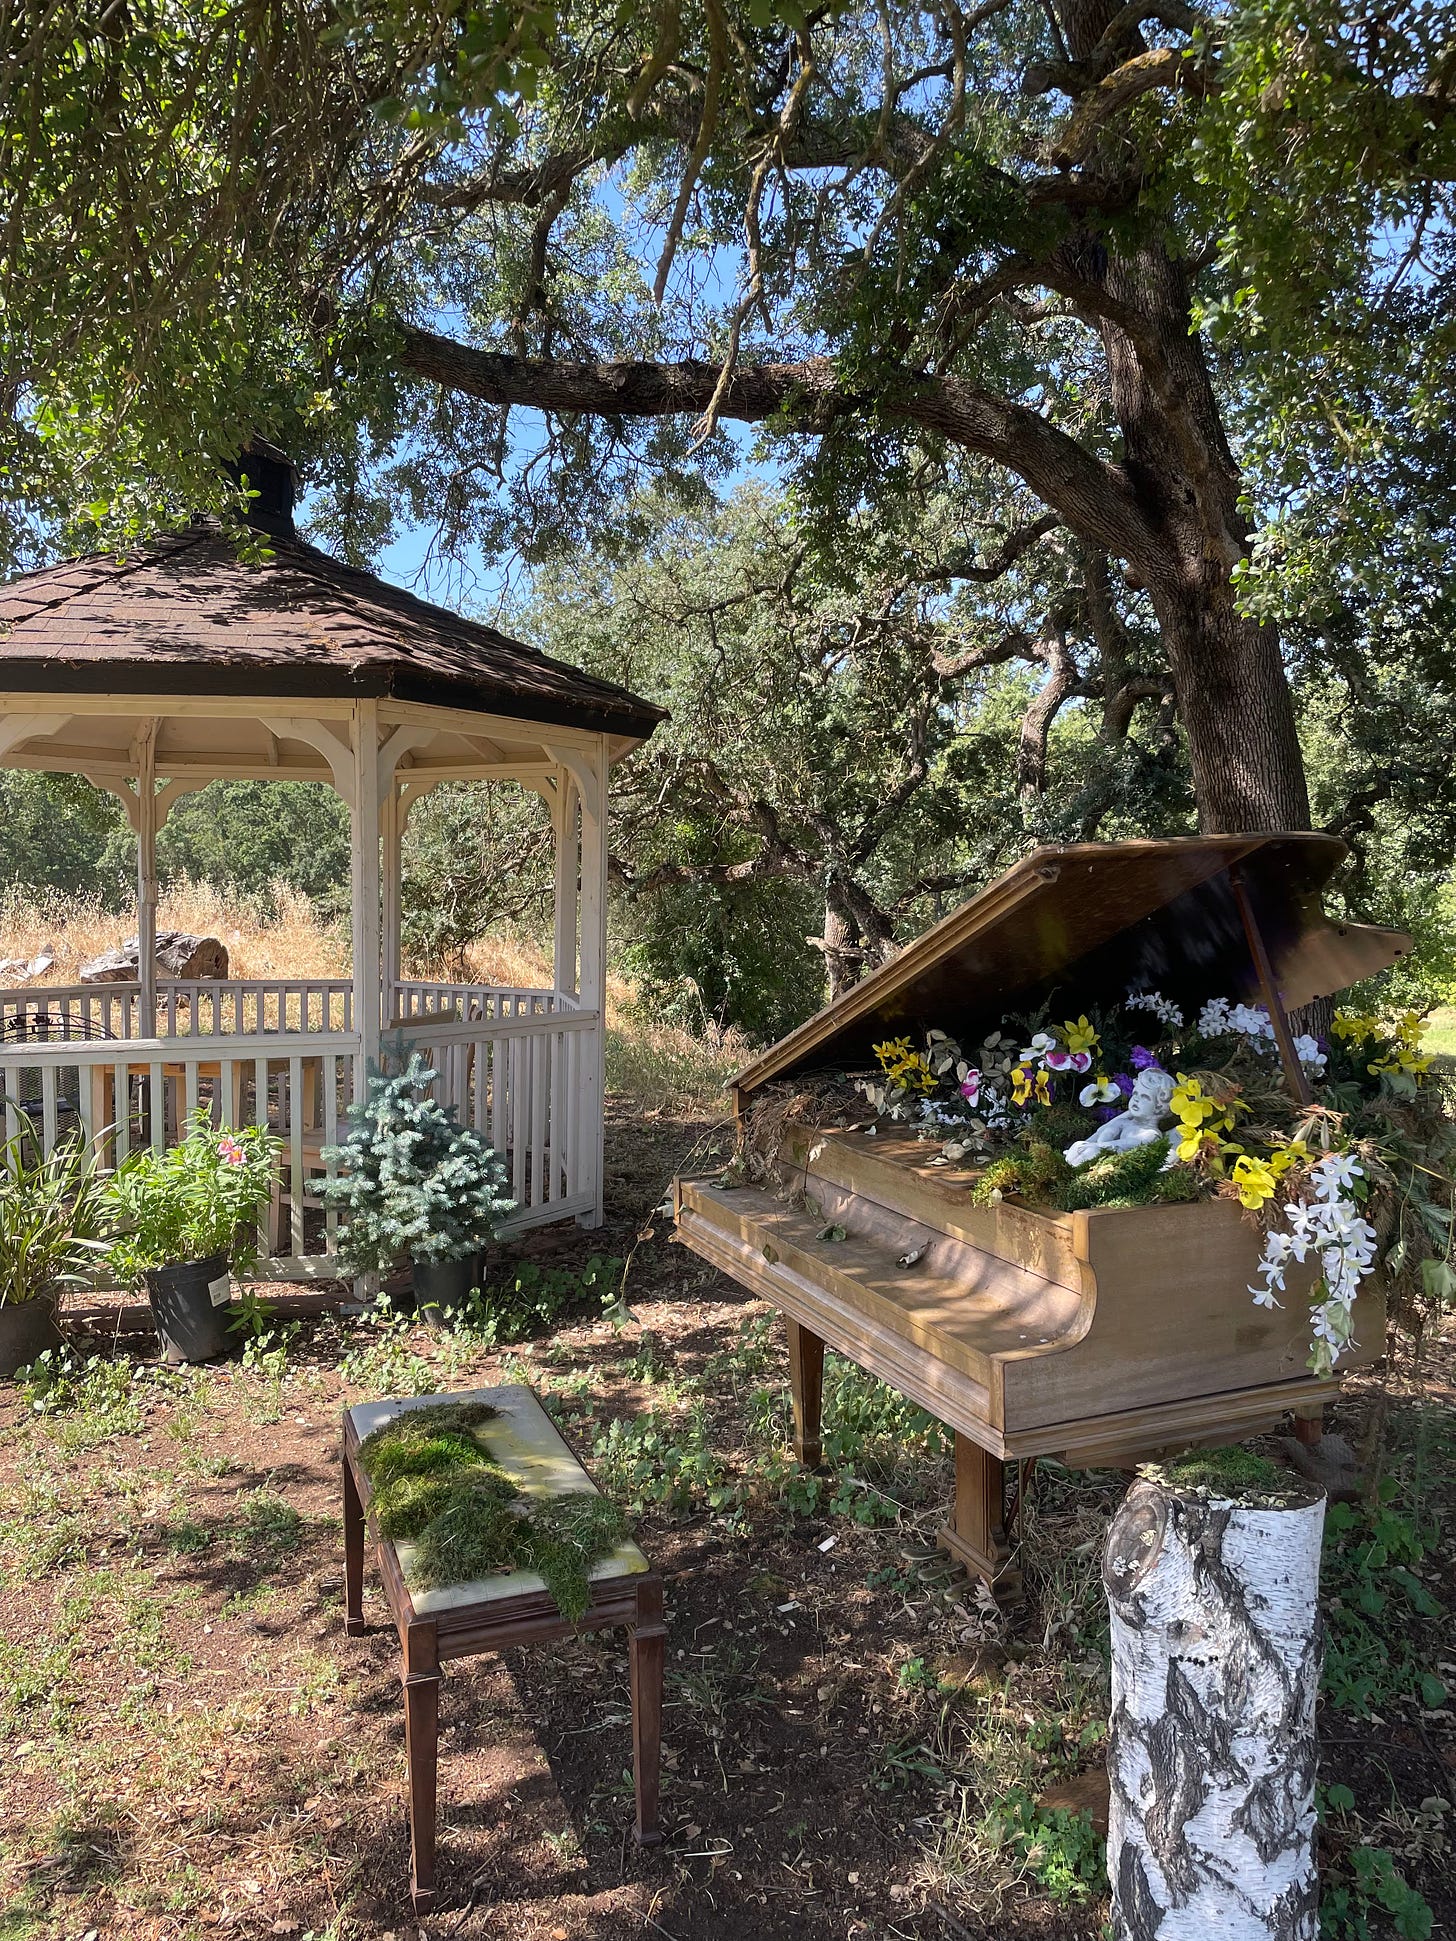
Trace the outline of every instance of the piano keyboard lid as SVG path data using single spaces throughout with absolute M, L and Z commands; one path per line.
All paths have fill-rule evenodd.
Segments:
M 873 1064 L 872 1044 L 886 1037 L 938 1028 L 971 1043 L 1010 1014 L 1031 1012 L 1060 991 L 1072 1013 L 1115 1003 L 1130 990 L 1156 990 L 1188 1009 L 1218 995 L 1258 1000 L 1259 981 L 1234 882 L 1239 879 L 1286 1010 L 1332 995 L 1388 966 L 1411 947 L 1406 932 L 1332 921 L 1323 912 L 1319 893 L 1347 851 L 1340 839 L 1315 832 L 1249 834 L 1039 847 L 856 986 L 744 1068 L 734 1083 L 739 1110 L 763 1084 L 811 1070 L 858 1070 Z

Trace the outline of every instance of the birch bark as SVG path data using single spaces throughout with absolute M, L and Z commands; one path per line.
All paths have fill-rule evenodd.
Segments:
M 1276 1499 L 1244 1503 L 1204 1489 L 1145 1479 L 1134 1484 L 1110 1528 L 1104 1564 L 1112 1633 L 1112 1716 L 1107 1757 L 1111 1794 L 1108 1854 L 1116 1941 L 1317 1941 L 1319 1896 L 1314 1858 L 1315 1710 L 1321 1658 L 1317 1597 L 1325 1498 L 1297 1482 Z

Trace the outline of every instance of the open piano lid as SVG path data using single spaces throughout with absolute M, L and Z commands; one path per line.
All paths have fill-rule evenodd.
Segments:
M 1254 834 L 1053 846 L 1036 849 L 869 977 L 803 1024 L 742 1071 L 734 1084 L 739 1108 L 764 1083 L 810 1069 L 857 1070 L 873 1064 L 873 1042 L 937 1028 L 972 1044 L 1009 1014 L 1033 1012 L 1056 993 L 1069 1015 L 1115 1003 L 1132 990 L 1156 990 L 1190 1010 L 1216 995 L 1259 1000 L 1260 986 L 1232 877 L 1239 876 L 1286 1010 L 1335 993 L 1391 964 L 1411 947 L 1406 932 L 1329 920 L 1318 893 L 1347 852 L 1339 839 L 1316 833 Z

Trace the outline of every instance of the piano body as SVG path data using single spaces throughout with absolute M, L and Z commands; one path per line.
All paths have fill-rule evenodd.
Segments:
M 887 1122 L 855 1130 L 793 1125 L 778 1150 L 776 1182 L 761 1188 L 682 1178 L 675 1183 L 676 1237 L 787 1317 L 798 1460 L 818 1465 L 824 1345 L 891 1383 L 955 1431 L 956 1504 L 940 1540 L 956 1559 L 1012 1599 L 1019 1587 L 1006 1531 L 1004 1466 L 1049 1453 L 1075 1465 L 1127 1465 L 1192 1446 L 1235 1441 L 1277 1425 L 1286 1413 L 1314 1429 L 1339 1380 L 1309 1373 L 1309 1287 L 1293 1269 L 1282 1309 L 1256 1308 L 1249 1290 L 1262 1239 L 1236 1203 L 1223 1200 L 1062 1213 L 1015 1202 L 979 1207 L 969 1199 L 976 1173 L 944 1162 L 936 1143 Z M 878 1040 L 940 1028 L 966 1044 L 1059 993 L 1078 1011 L 1119 1001 L 1130 990 L 1157 990 L 1190 1011 L 1218 995 L 1266 1004 L 1274 1021 L 1290 1087 L 1308 1097 L 1284 1014 L 1373 974 L 1410 947 L 1403 933 L 1328 920 L 1318 895 L 1345 849 L 1330 836 L 1256 834 L 1039 849 L 745 1069 L 734 1087 L 740 1116 L 764 1087 L 815 1072 L 869 1070 Z M 1384 1351 L 1381 1296 L 1363 1291 L 1356 1305 L 1357 1343 L 1341 1366 L 1364 1366 Z M 844 1228 L 844 1240 L 819 1238 L 829 1225 Z

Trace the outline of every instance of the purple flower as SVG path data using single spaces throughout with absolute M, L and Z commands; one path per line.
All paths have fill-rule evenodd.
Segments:
M 1132 1048 L 1129 1061 L 1135 1072 L 1150 1068 L 1161 1070 L 1163 1069 L 1156 1055 L 1139 1045 Z
M 1120 1107 L 1109 1105 L 1103 1105 L 1094 1108 L 1093 1117 L 1099 1121 L 1104 1123 L 1119 1115 Z
M 1114 1082 L 1119 1088 L 1125 1097 L 1130 1097 L 1134 1088 L 1134 1080 L 1130 1074 L 1124 1073 L 1114 1074 Z

